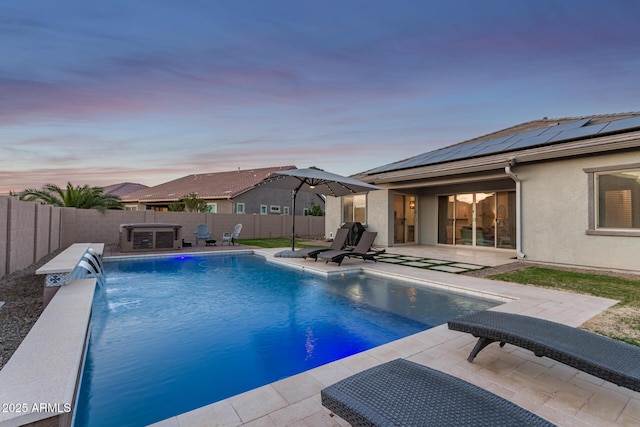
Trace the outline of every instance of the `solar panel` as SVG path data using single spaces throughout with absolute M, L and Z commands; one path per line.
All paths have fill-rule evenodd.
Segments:
M 552 132 L 561 132 L 572 129 L 581 128 L 592 120 L 590 117 L 586 119 L 577 120 L 569 122 L 548 127 L 543 133 Z
M 557 142 L 576 138 L 590 136 L 597 133 L 609 123 L 600 123 L 600 124 L 585 126 L 581 128 L 571 129 L 561 132 L 550 139 L 549 142 Z
M 473 143 L 465 144 L 466 153 L 469 157 L 477 155 L 477 153 L 481 152 L 485 150 L 491 151 L 491 147 L 495 146 L 513 137 L 513 135 L 504 136 L 490 139 Z
M 635 128 L 640 127 L 640 116 L 610 122 L 608 126 L 607 126 L 602 130 L 598 133 L 606 133 L 623 130 L 631 129 Z
M 371 174 L 430 165 L 447 161 L 458 160 L 526 148 L 607 133 L 636 128 L 640 128 L 640 116 L 608 122 L 585 126 L 593 119 L 587 118 L 556 125 L 485 140 L 466 143 L 442 148 L 415 156 L 401 161 L 385 165 L 370 170 L 365 173 Z
M 521 139 L 504 148 L 502 151 L 512 150 L 516 149 L 527 148 L 543 144 L 549 141 L 552 137 L 557 134 L 550 133 L 546 133 L 546 132 L 541 135 Z

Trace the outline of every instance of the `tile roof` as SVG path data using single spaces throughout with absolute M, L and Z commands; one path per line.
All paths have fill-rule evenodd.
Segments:
M 143 202 L 154 201 L 177 201 L 187 194 L 194 192 L 200 197 L 206 199 L 225 199 L 232 198 L 252 188 L 271 173 L 280 170 L 296 169 L 295 165 L 282 166 L 233 171 L 193 174 L 130 194 L 122 198 L 125 201 L 139 201 Z
M 112 194 L 121 197 L 132 193 L 149 187 L 145 185 L 141 184 L 128 182 L 123 183 L 115 184 L 103 187 L 103 192 L 106 194 Z

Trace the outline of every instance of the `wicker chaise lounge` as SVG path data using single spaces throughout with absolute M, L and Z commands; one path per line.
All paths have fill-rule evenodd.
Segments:
M 321 391 L 322 404 L 330 410 L 354 426 L 414 426 L 418 427 L 437 426 L 553 426 L 553 424 L 522 408 L 492 393 L 453 376 L 404 359 L 397 359 L 356 374 L 326 388 Z
M 501 347 L 508 343 L 531 351 L 538 357 L 544 356 L 623 387 L 640 392 L 640 347 L 635 346 L 562 324 L 528 316 L 492 311 L 484 311 L 457 318 L 448 322 L 448 329 L 469 333 L 479 338 L 467 361 L 472 362 L 480 351 L 493 342 L 499 342 Z

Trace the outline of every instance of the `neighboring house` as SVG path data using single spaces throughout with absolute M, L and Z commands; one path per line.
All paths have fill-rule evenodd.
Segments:
M 149 188 L 148 186 L 141 184 L 135 183 L 125 182 L 123 183 L 115 184 L 103 187 L 103 192 L 106 194 L 112 194 L 117 196 L 122 197 L 143 189 Z
M 188 194 L 195 193 L 201 198 L 206 200 L 208 211 L 212 213 L 240 213 L 270 215 L 290 215 L 292 191 L 255 186 L 274 171 L 296 169 L 295 165 L 274 167 L 199 174 L 193 174 L 130 194 L 122 198 L 126 209 L 137 210 L 149 210 L 168 211 L 169 205 L 180 200 Z M 324 201 L 321 197 L 308 193 L 298 193 L 296 200 L 296 215 L 305 215 L 307 210 L 314 205 L 320 205 L 324 210 Z
M 640 112 L 588 117 L 537 120 L 360 173 L 352 177 L 380 186 L 385 189 L 341 199 L 328 198 L 326 205 L 326 231 L 333 231 L 346 221 L 361 221 L 378 234 L 377 245 L 420 244 L 511 251 L 520 258 L 543 262 L 640 271 L 637 255 L 640 251 Z

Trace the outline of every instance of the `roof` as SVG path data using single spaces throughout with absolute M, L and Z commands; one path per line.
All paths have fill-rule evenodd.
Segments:
M 558 144 L 640 129 L 640 112 L 553 119 L 545 118 L 524 123 L 496 132 L 412 157 L 385 165 L 364 172 L 360 175 L 371 175 L 388 172 L 440 164 L 450 162 L 481 157 Z
M 142 189 L 148 188 L 148 186 L 137 183 L 125 182 L 123 183 L 115 184 L 103 187 L 103 192 L 106 194 L 112 194 L 121 197 Z
M 282 166 L 233 171 L 193 174 L 130 194 L 121 199 L 128 202 L 138 201 L 142 202 L 163 201 L 176 201 L 181 199 L 186 195 L 193 192 L 201 198 L 208 199 L 227 199 L 232 198 L 251 189 L 274 171 L 296 169 L 295 165 Z

